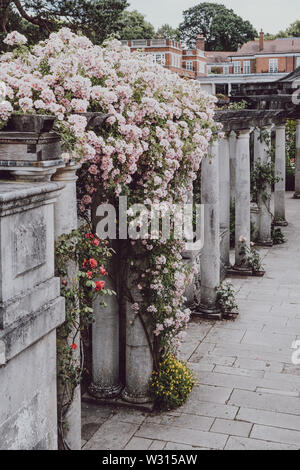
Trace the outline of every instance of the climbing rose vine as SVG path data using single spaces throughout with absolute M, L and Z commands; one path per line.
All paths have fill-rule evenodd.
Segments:
M 15 33 L 9 35 L 5 43 L 16 46 L 0 58 L 0 78 L 6 85 L 6 98 L 0 105 L 0 118 L 3 126 L 12 113 L 47 114 L 56 115 L 55 128 L 61 135 L 64 146 L 63 158 L 67 161 L 73 160 L 80 161 L 82 165 L 79 178 L 80 210 L 83 216 L 90 207 L 95 194 L 100 194 L 99 202 L 109 202 L 117 206 L 118 196 L 127 196 L 129 205 L 140 202 L 148 206 L 164 203 L 168 209 L 187 200 L 187 192 L 192 191 L 202 159 L 208 152 L 209 143 L 220 130 L 219 125 L 213 120 L 215 99 L 202 91 L 197 81 L 183 79 L 137 52 L 132 54 L 129 48 L 114 40 L 106 43 L 103 47 L 95 46 L 85 37 L 73 34 L 69 29 L 63 28 L 57 33 L 50 34 L 49 39 L 32 47 L 26 47 L 24 38 Z M 159 355 L 176 347 L 191 313 L 184 308 L 184 293 L 187 283 L 191 282 L 191 275 L 183 265 L 181 255 L 184 246 L 180 241 L 172 239 L 165 241 L 158 236 L 157 240 L 144 239 L 133 242 L 126 258 L 132 269 L 138 272 L 140 279 L 138 286 L 142 300 L 133 303 L 132 307 L 138 315 L 141 310 L 151 316 Z M 104 129 L 92 129 L 88 127 L 87 112 L 102 112 L 108 115 Z M 138 261 L 141 257 L 147 259 L 142 264 Z

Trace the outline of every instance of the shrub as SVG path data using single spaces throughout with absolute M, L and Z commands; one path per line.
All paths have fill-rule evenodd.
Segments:
M 192 389 L 196 382 L 192 372 L 184 361 L 178 360 L 173 354 L 168 354 L 163 359 L 159 367 L 159 371 L 154 371 L 151 379 L 150 386 L 151 394 L 154 400 L 156 401 L 160 408 L 167 409 L 173 409 L 183 405 L 187 399 Z

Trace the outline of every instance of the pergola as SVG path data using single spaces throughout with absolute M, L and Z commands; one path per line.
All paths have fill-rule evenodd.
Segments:
M 224 138 L 220 141 L 212 144 L 211 151 L 212 159 L 204 159 L 202 166 L 202 201 L 205 206 L 205 241 L 201 257 L 201 307 L 198 314 L 207 314 L 213 317 L 221 317 L 216 307 L 216 289 L 220 282 L 221 265 L 241 274 L 251 274 L 247 265 L 244 252 L 241 248 L 246 238 L 246 246 L 250 249 L 251 223 L 250 160 L 250 134 L 254 133 L 254 161 L 265 165 L 271 158 L 270 149 L 271 131 L 276 127 L 275 173 L 279 181 L 275 183 L 274 202 L 274 224 L 279 225 L 287 225 L 285 213 L 286 139 L 286 119 L 295 119 L 297 136 L 296 141 L 296 159 L 295 198 L 300 198 L 300 68 L 279 81 L 233 85 L 231 103 L 245 101 L 248 109 L 234 110 L 217 110 L 215 119 L 223 124 Z M 258 196 L 257 220 L 258 244 L 266 246 L 272 246 L 271 228 L 272 224 L 272 214 L 270 210 L 271 186 L 267 186 L 268 199 L 263 193 Z M 235 200 L 235 262 L 232 268 L 229 259 L 230 245 L 230 202 Z M 220 233 L 225 230 L 226 235 L 220 251 Z M 269 138 L 261 138 L 262 134 Z

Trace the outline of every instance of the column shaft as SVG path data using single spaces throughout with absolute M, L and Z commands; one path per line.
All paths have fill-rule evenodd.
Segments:
M 287 225 L 285 213 L 285 197 L 286 175 L 286 152 L 285 141 L 286 143 L 285 125 L 284 124 L 276 126 L 276 142 L 275 165 L 275 176 L 281 179 L 275 183 L 274 202 L 274 209 L 275 221 L 276 225 Z
M 137 286 L 139 278 L 137 274 L 128 267 L 125 281 L 133 301 L 125 300 L 126 326 L 126 368 L 126 386 L 122 393 L 123 399 L 131 403 L 146 403 L 151 401 L 149 394 L 149 384 L 153 369 L 153 358 L 151 350 L 153 347 L 153 338 L 151 317 L 148 312 L 135 311 L 134 304 L 142 305 L 142 297 L 140 291 Z
M 106 296 L 103 298 L 96 298 L 93 305 L 95 319 L 92 329 L 92 382 L 89 388 L 89 393 L 96 398 L 114 398 L 120 394 L 122 387 L 120 380 L 119 353 L 119 306 L 117 296 Z M 114 260 L 109 263 L 108 271 L 110 274 L 115 273 L 114 264 L 117 262 L 115 254 Z M 115 286 L 111 278 L 107 277 L 106 284 L 109 289 L 115 290 Z M 106 302 L 106 307 L 102 306 L 102 301 Z
M 236 161 L 235 163 L 236 157 L 236 134 L 233 130 L 230 134 L 229 140 L 230 156 L 230 199 L 231 203 L 234 203 L 235 199 L 235 171 Z
M 54 181 L 58 181 L 64 184 L 65 186 L 55 204 L 54 220 L 55 224 L 55 236 L 56 240 L 61 234 L 68 234 L 78 227 L 77 214 L 76 182 L 77 180 L 76 172 L 79 166 L 70 165 L 63 168 L 59 168 L 53 178 Z M 65 445 L 62 441 L 59 442 L 59 447 L 64 449 L 66 444 L 71 450 L 81 450 L 81 399 L 80 384 L 75 389 L 72 401 L 64 417 L 65 428 L 64 437 Z M 68 391 L 62 382 L 58 379 L 58 411 L 59 419 L 62 417 L 63 409 L 70 398 Z M 67 341 L 67 345 L 71 346 L 71 342 L 75 341 L 78 346 L 77 350 L 73 354 L 74 359 L 78 361 L 78 366 L 80 363 L 80 337 L 79 333 L 74 341 L 74 335 L 71 333 Z M 71 284 L 76 276 L 77 268 L 75 262 L 70 261 L 68 267 L 68 273 L 67 277 Z
M 244 130 L 239 132 L 237 136 L 236 155 L 236 189 L 235 212 L 235 269 L 240 270 L 249 270 L 247 263 L 247 255 L 243 253 L 243 246 L 250 247 L 250 153 L 249 130 Z M 245 238 L 246 242 L 242 242 Z
M 220 143 L 219 152 L 219 160 L 220 204 L 220 225 L 221 229 L 225 231 L 224 239 L 223 243 L 224 248 L 221 254 L 223 264 L 226 270 L 230 265 L 230 151 L 229 136 L 227 133 Z
M 217 296 L 216 290 L 220 283 L 220 226 L 219 203 L 219 142 L 215 141 L 211 145 L 210 153 L 212 157 L 205 157 L 202 162 L 202 181 L 201 185 L 202 203 L 204 206 L 204 244 L 201 255 L 201 303 L 199 311 L 199 315 L 207 315 L 213 317 L 221 318 L 221 313 L 216 304 Z
M 265 181 L 263 184 L 263 188 L 258 195 L 258 204 L 260 211 L 259 227 L 259 231 L 257 243 L 266 246 L 272 246 L 271 228 L 272 224 L 272 215 L 270 206 L 271 200 L 271 185 Z M 259 142 L 261 147 L 260 152 L 260 159 L 259 163 L 262 165 L 266 165 L 271 163 L 270 145 L 271 137 L 271 128 L 269 127 L 262 130 L 262 136 Z
M 300 199 L 300 120 L 299 118 L 296 122 L 296 162 L 295 183 L 295 193 L 294 197 L 298 199 L 299 197 Z

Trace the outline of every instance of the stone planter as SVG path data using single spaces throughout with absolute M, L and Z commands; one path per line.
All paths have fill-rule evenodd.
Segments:
M 11 132 L 28 132 L 35 133 L 39 134 L 52 131 L 55 119 L 55 116 L 45 115 L 25 115 L 13 114 L 9 120 L 4 130 Z
M 54 116 L 34 115 L 13 115 L 9 121 L 5 129 L 0 132 L 0 170 L 9 171 L 16 179 L 21 180 L 42 181 L 49 180 L 59 166 L 63 166 L 63 162 L 61 159 L 61 147 L 60 136 L 52 130 L 55 118 Z
M 253 271 L 252 275 L 255 277 L 262 277 L 264 276 L 266 272 L 262 270 L 260 271 Z

